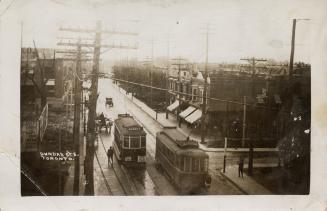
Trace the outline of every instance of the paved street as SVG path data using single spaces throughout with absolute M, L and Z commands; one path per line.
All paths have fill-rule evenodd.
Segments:
M 154 165 L 155 139 L 152 135 L 147 135 L 147 165 L 145 169 L 128 169 L 123 166 L 118 165 L 117 161 L 114 159 L 114 167 L 108 166 L 108 160 L 106 154 L 106 150 L 112 145 L 113 137 L 113 133 L 109 134 L 102 128 L 96 150 L 97 158 L 94 162 L 95 172 L 95 191 L 96 195 L 170 195 L 176 195 L 177 193 L 175 189 L 163 175 L 157 171 Z M 133 113 L 133 108 L 131 103 L 127 100 L 124 97 L 112 84 L 110 80 L 103 79 L 99 81 L 99 90 L 100 94 L 98 99 L 97 108 L 97 114 L 103 112 L 105 116 L 113 119 L 117 118 L 118 114 L 125 113 Z M 105 106 L 105 97 L 113 97 L 114 106 L 112 107 Z M 117 192 L 112 191 L 112 194 L 109 193 L 108 189 L 117 189 Z M 116 181 L 114 184 L 111 180 Z

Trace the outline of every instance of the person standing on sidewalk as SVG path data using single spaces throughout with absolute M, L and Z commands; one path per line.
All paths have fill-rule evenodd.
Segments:
M 238 171 L 239 177 L 242 177 L 243 179 L 243 174 L 244 164 L 244 160 L 243 156 L 240 156 L 240 159 L 238 164 L 239 166 L 238 167 Z

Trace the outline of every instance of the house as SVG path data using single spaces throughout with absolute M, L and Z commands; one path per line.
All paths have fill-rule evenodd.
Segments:
M 193 126 L 198 125 L 202 115 L 201 107 L 203 103 L 204 88 L 205 82 L 202 74 L 197 68 L 195 64 L 184 63 L 172 67 L 169 72 L 169 84 L 170 104 L 167 108 L 167 112 L 168 111 L 175 114 L 179 120 L 179 122 L 186 122 L 189 126 Z M 207 81 L 210 85 L 210 78 L 208 77 Z M 208 88 L 207 97 L 210 92 Z
M 39 143 L 42 139 L 47 127 L 48 115 L 48 110 L 49 106 L 55 106 L 55 104 L 62 104 L 61 100 L 64 93 L 65 80 L 64 76 L 68 73 L 68 68 L 64 68 L 64 60 L 61 58 L 55 58 L 55 49 L 38 49 L 38 55 L 34 49 L 28 48 L 22 48 L 21 51 L 21 142 L 22 152 L 29 151 L 35 151 L 39 150 Z M 48 98 L 46 102 L 44 101 L 44 97 Z

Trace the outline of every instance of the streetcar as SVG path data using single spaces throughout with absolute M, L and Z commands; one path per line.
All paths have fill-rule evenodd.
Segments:
M 168 177 L 177 188 L 181 194 L 195 194 L 202 190 L 204 190 L 210 186 L 211 181 L 211 177 L 208 172 L 209 158 L 208 154 L 199 148 L 198 142 L 191 140 L 174 127 L 165 128 L 156 134 L 156 151 L 155 155 L 156 165 L 165 172 Z
M 118 114 L 118 118 L 114 122 L 114 139 L 113 146 L 114 152 L 117 158 L 118 162 L 126 166 L 136 166 L 140 167 L 145 166 L 146 160 L 146 134 L 142 126 L 140 126 L 132 116 L 128 114 Z

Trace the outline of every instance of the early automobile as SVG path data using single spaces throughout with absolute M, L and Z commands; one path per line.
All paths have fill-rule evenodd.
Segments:
M 112 98 L 108 98 L 107 96 L 106 101 L 106 105 L 111 106 L 113 106 L 113 99 Z

